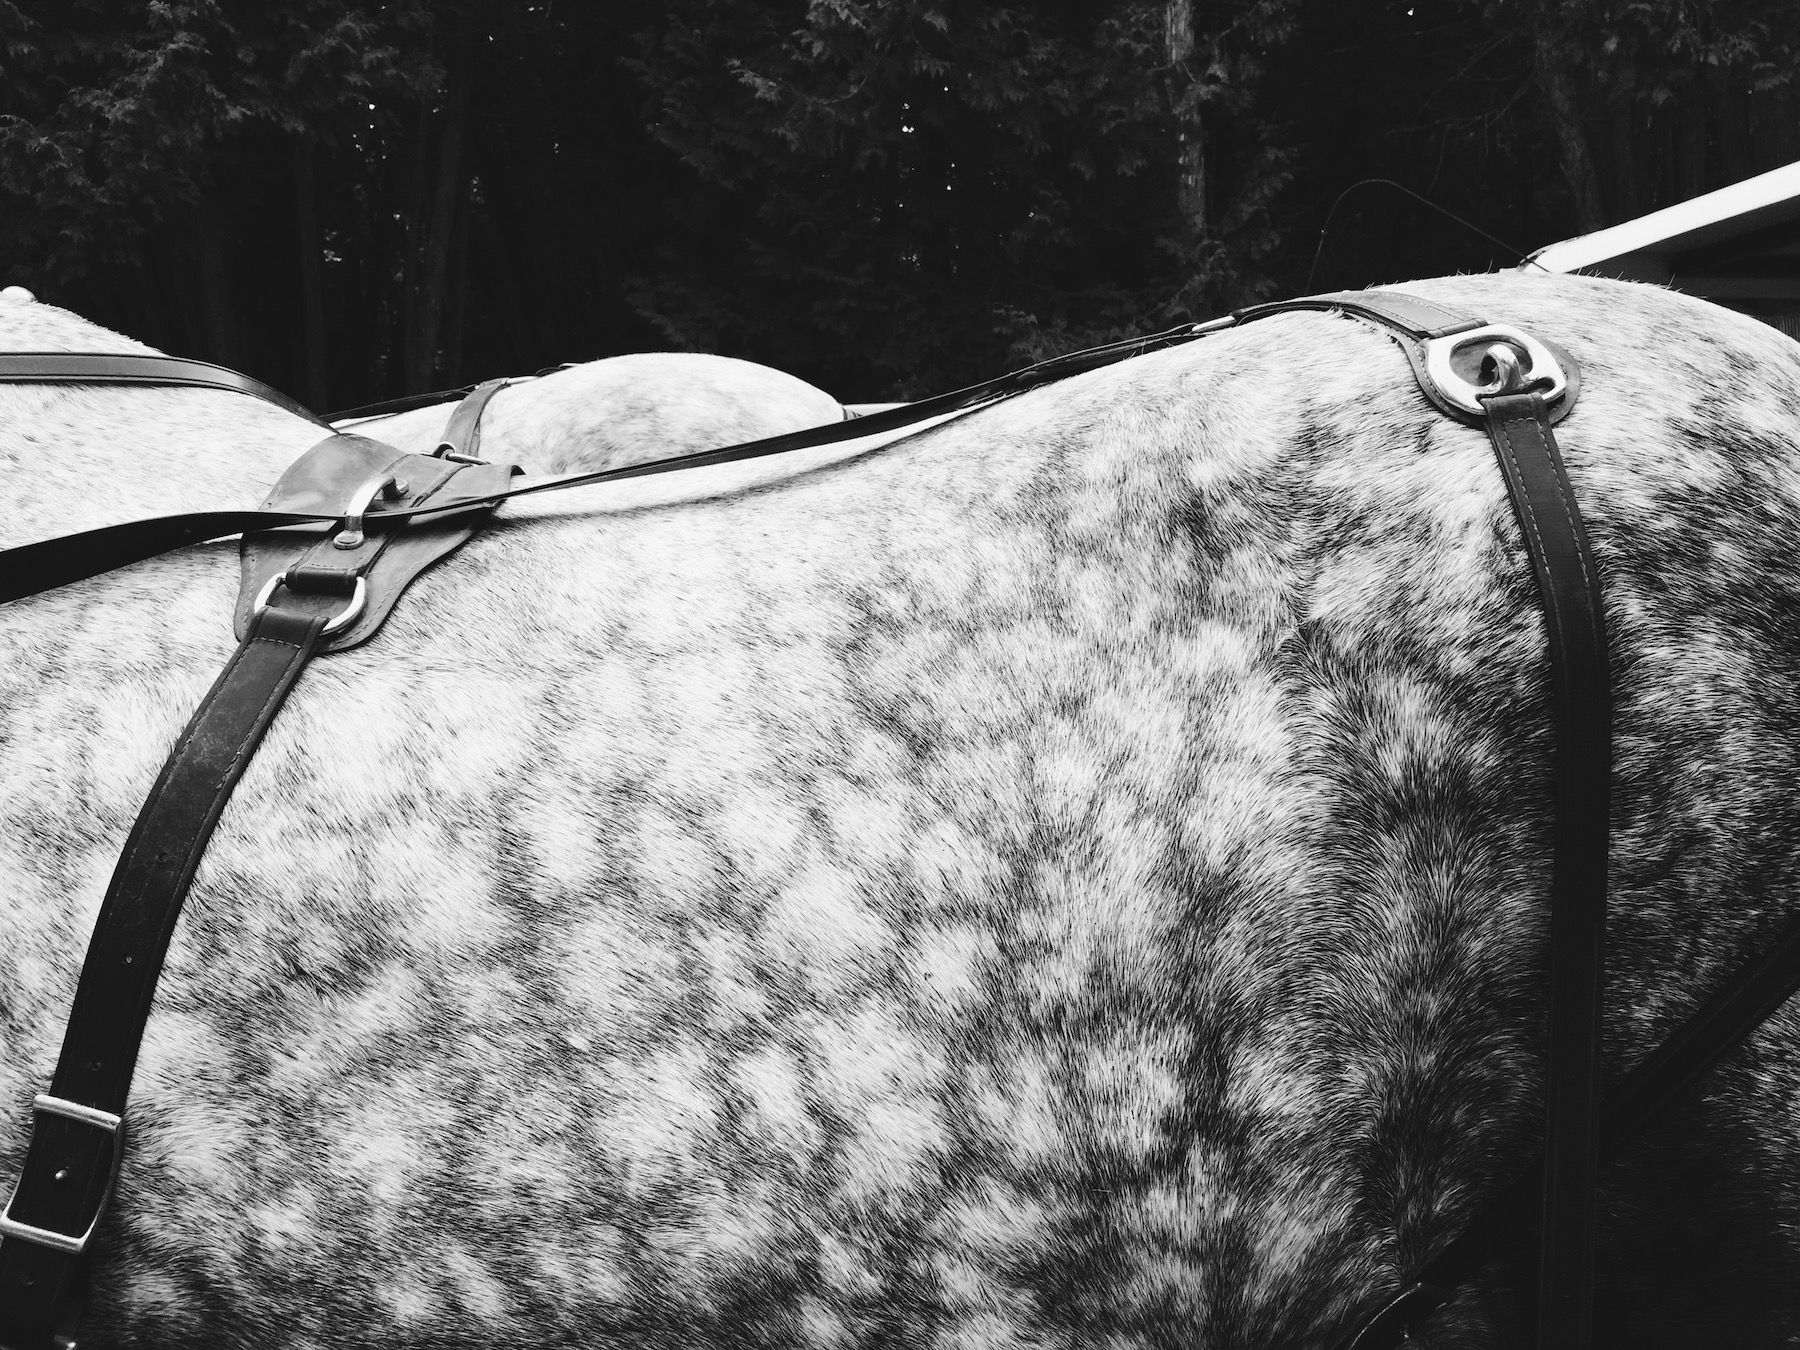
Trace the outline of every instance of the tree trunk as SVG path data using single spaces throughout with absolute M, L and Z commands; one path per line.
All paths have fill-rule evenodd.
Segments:
M 1715 186 L 1724 186 L 1752 176 L 1755 162 L 1749 155 L 1752 137 L 1747 115 L 1747 92 L 1741 79 L 1736 81 L 1720 66 L 1702 67 L 1701 76 L 1706 93 L 1705 106 L 1717 120 L 1716 152 L 1718 157 L 1718 171 Z
M 241 362 L 238 346 L 233 298 L 224 246 L 224 231 L 217 200 L 208 194 L 196 205 L 195 216 L 200 279 L 201 321 L 207 359 L 226 366 L 235 366 Z
M 459 214 L 454 233 L 453 264 L 451 278 L 446 290 L 447 304 L 444 373 L 450 385 L 469 383 L 463 371 L 463 352 L 467 306 L 469 240 L 470 227 L 469 213 L 465 211 Z M 479 372 L 477 378 L 486 378 L 491 372 Z
M 1676 201 L 1686 201 L 1707 191 L 1707 109 L 1701 104 L 1690 104 L 1676 111 Z
M 399 312 L 398 373 L 402 393 L 423 392 L 424 384 L 414 382 L 413 373 L 420 363 L 417 352 L 420 342 L 418 313 L 421 294 L 421 276 L 427 226 L 433 119 L 427 103 L 420 107 L 416 124 L 415 148 L 404 223 L 398 296 Z
M 1558 143 L 1563 176 L 1575 210 L 1576 226 L 1579 233 L 1590 233 L 1605 227 L 1606 216 L 1599 188 L 1599 178 L 1581 110 L 1578 88 L 1568 54 L 1574 38 L 1546 13 L 1541 15 L 1535 31 L 1534 52 L 1535 77 L 1549 109 Z
M 1611 202 L 1618 220 L 1629 220 L 1643 213 L 1638 178 L 1637 136 L 1635 128 L 1640 114 L 1626 90 L 1615 99 L 1608 114 L 1607 155 Z
M 422 223 L 422 246 L 415 256 L 418 260 L 417 289 L 406 378 L 407 392 L 421 392 L 433 387 L 445 313 L 445 301 L 462 189 L 461 168 L 470 112 L 477 38 L 484 29 L 474 8 L 466 16 L 448 69 L 445 109 L 431 186 L 429 215 Z
M 1167 0 L 1165 15 L 1165 44 L 1171 72 L 1170 103 L 1175 127 L 1177 176 L 1176 207 L 1178 226 L 1183 239 L 1192 243 L 1206 237 L 1207 215 L 1206 173 L 1202 119 L 1187 66 L 1194 47 L 1192 0 Z
M 304 376 L 302 395 L 308 406 L 319 410 L 327 405 L 324 320 L 323 242 L 319 223 L 316 174 L 317 139 L 312 134 L 303 134 L 295 146 L 295 198 L 301 320 L 302 361 Z

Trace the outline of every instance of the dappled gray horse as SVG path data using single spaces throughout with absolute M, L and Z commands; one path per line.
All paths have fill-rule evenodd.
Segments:
M 611 468 L 690 453 L 839 420 L 846 414 L 835 399 L 802 380 L 751 362 L 707 354 L 659 353 L 622 356 L 568 367 L 500 389 L 480 414 L 479 454 L 499 462 L 515 462 L 542 473 Z M 431 454 L 438 443 L 453 404 L 346 422 L 343 429 L 379 439 L 408 453 Z
M 410 590 L 375 641 L 313 664 L 227 805 L 176 932 L 134 1084 L 124 1170 L 98 1242 L 87 1346 L 1328 1346 L 1520 1172 L 1540 1142 L 1550 813 L 1544 620 L 1488 440 L 1427 406 L 1392 340 L 1342 316 L 1295 313 L 1060 383 L 909 438 L 522 500 Z M 1560 342 L 1582 363 L 1582 400 L 1558 433 L 1603 574 L 1616 703 L 1607 1073 L 1630 1066 L 1800 907 L 1800 446 L 1800 349 L 1767 327 L 1650 287 L 1514 274 L 1404 288 Z M 172 738 L 231 651 L 236 546 L 200 546 L 7 606 L 0 626 L 0 1184 L 15 1173 L 108 873 Z M 1782 1345 L 1800 1333 L 1800 1018 L 1790 1006 L 1605 1173 L 1598 1323 L 1608 1345 Z M 318 429 L 226 392 L 0 387 L 1 544 L 158 512 L 252 505 Z M 1434 1346 L 1520 1344 L 1532 1277 L 1527 1233 L 1422 1334 Z M 0 306 L 0 348 L 133 346 L 40 306 Z

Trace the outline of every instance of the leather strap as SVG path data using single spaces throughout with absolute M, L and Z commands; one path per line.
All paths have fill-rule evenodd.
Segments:
M 228 798 L 265 730 L 317 645 L 327 618 L 270 608 L 262 612 L 180 735 L 126 841 L 90 941 L 49 1093 L 39 1098 L 33 1133 L 13 1198 L 0 1222 L 0 1344 L 11 1350 L 48 1350 L 71 1343 L 78 1314 L 82 1255 L 109 1195 L 122 1148 L 121 1125 L 141 1040 L 170 938 L 198 861 Z
M 380 418 L 424 407 L 466 399 L 480 390 L 481 384 L 402 397 L 329 413 L 324 419 L 335 426 L 345 422 Z M 503 385 L 523 383 L 573 368 L 584 363 L 567 362 L 539 369 L 530 376 L 511 377 L 499 383 Z
M 105 1205 L 121 1154 L 124 1107 L 163 959 L 200 855 L 244 766 L 308 658 L 320 651 L 354 645 L 372 634 L 417 572 L 466 541 L 486 510 L 458 523 L 370 534 L 343 550 L 319 530 L 258 535 L 244 543 L 245 566 L 237 617 L 242 644 L 181 734 L 127 841 L 91 940 L 50 1093 L 39 1097 L 33 1135 L 12 1205 L 0 1222 L 0 1344 L 11 1350 L 51 1350 L 72 1340 L 80 1305 L 80 1274 L 87 1241 Z M 395 454 L 392 448 L 356 437 L 332 436 L 300 458 L 270 495 L 273 502 L 341 498 L 349 485 L 412 475 L 408 500 L 429 500 L 458 478 L 504 483 L 509 466 L 456 464 L 432 457 Z
M 1424 298 L 1398 291 L 1371 290 L 1329 293 L 1245 307 L 1233 312 L 1233 318 L 1240 323 L 1274 314 L 1295 311 L 1343 312 L 1378 324 L 1386 329 L 1419 342 L 1450 336 L 1483 326 L 1483 321 L 1458 314 Z
M 489 403 L 496 394 L 510 384 L 509 380 L 501 379 L 486 382 L 473 389 L 459 402 L 453 411 L 439 444 L 433 451 L 433 455 L 463 462 L 476 462 L 480 458 L 478 454 L 481 430 L 481 419 Z
M 363 579 L 363 600 L 350 623 L 329 633 L 320 646 L 327 653 L 359 645 L 377 632 L 404 590 L 425 569 L 464 543 L 490 516 L 494 507 L 486 506 L 454 518 L 440 517 L 416 529 L 368 529 L 358 544 L 341 548 L 342 533 L 336 529 L 301 528 L 245 535 L 240 545 L 243 570 L 234 617 L 236 634 L 243 636 L 258 598 L 277 576 L 285 574 L 286 606 L 304 612 L 339 613 L 357 578 Z M 285 471 L 262 505 L 281 514 L 336 521 L 357 487 L 394 479 L 406 485 L 399 499 L 403 506 L 450 502 L 502 491 L 517 468 L 505 465 L 458 463 L 435 457 L 400 454 L 381 442 L 338 434 L 317 444 Z M 365 517 L 365 525 L 373 526 L 386 512 Z
M 310 410 L 269 385 L 235 371 L 205 362 L 155 354 L 44 353 L 0 353 L 0 383 L 67 384 L 114 384 L 214 388 L 247 394 L 272 403 L 328 429 L 329 424 Z
M 1583 1350 L 1591 1340 L 1594 1218 L 1600 1144 L 1601 1025 L 1605 902 L 1609 845 L 1611 706 L 1608 659 L 1596 565 L 1550 427 L 1549 412 L 1539 394 L 1490 396 L 1485 425 L 1518 519 L 1544 612 L 1551 673 L 1554 795 L 1545 1150 L 1534 1173 L 1540 1217 L 1537 1335 L 1538 1350 Z M 1439 1308 L 1497 1246 L 1529 1232 L 1531 1187 L 1509 1190 L 1408 1286 L 1376 1312 L 1348 1344 L 1355 1350 L 1399 1345 L 1412 1327 Z
M 1538 1350 L 1583 1350 L 1591 1339 L 1594 1217 L 1598 1159 L 1605 900 L 1608 868 L 1611 752 L 1610 670 L 1597 568 L 1551 428 L 1553 411 L 1537 392 L 1480 397 L 1480 421 L 1493 444 L 1530 560 L 1546 622 L 1555 744 L 1545 1161 L 1540 1242 Z M 1452 359 L 1463 345 L 1447 341 L 1487 329 L 1418 297 L 1390 293 L 1323 296 L 1299 302 L 1299 308 L 1330 307 L 1379 323 L 1398 337 L 1419 384 L 1436 406 L 1457 416 L 1456 391 L 1447 390 L 1433 369 L 1474 382 L 1448 362 L 1433 367 L 1428 343 L 1445 344 Z M 1565 394 L 1558 402 L 1564 415 L 1573 407 L 1577 366 L 1564 352 Z
M 1609 667 L 1597 568 L 1541 399 L 1536 393 L 1491 397 L 1487 425 L 1522 531 L 1544 609 L 1549 649 L 1555 738 L 1546 1161 L 1539 1271 L 1538 1350 L 1582 1350 L 1591 1340 L 1594 1216 L 1597 1179 L 1605 906 L 1609 845 L 1611 718 Z
M 1185 343 L 1264 317 L 1294 309 L 1344 310 L 1409 334 L 1438 331 L 1419 327 L 1424 316 L 1443 313 L 1428 302 L 1394 292 L 1363 292 L 1254 306 L 1206 323 L 1190 324 L 1049 359 L 986 382 L 924 400 L 814 428 L 647 463 L 526 480 L 453 506 L 434 505 L 383 512 L 370 528 L 388 529 L 409 518 L 496 504 L 511 497 L 741 461 L 871 436 L 956 412 L 977 408 L 1045 384 L 1154 350 Z M 182 546 L 250 531 L 337 520 L 326 514 L 266 511 L 197 513 L 140 520 L 0 550 L 0 603 L 74 582 Z
M 1654 1051 L 1622 1078 L 1602 1108 L 1599 1147 L 1603 1158 L 1654 1121 L 1800 988 L 1800 923 L 1791 924 L 1773 948 L 1751 959 Z M 1345 1343 L 1345 1350 L 1398 1350 L 1413 1329 L 1450 1301 L 1456 1289 L 1475 1278 L 1485 1263 L 1529 1239 L 1533 1212 L 1542 1201 L 1546 1174 L 1541 1153 L 1516 1181 L 1492 1200 L 1416 1274 L 1414 1282 L 1363 1316 L 1359 1331 Z

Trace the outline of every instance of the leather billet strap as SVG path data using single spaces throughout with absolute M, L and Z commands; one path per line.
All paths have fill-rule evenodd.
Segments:
M 1594 1223 L 1599 1143 L 1604 932 L 1609 843 L 1611 727 L 1609 665 L 1597 569 L 1540 396 L 1526 392 L 1490 398 L 1486 425 L 1517 513 L 1544 607 L 1550 658 L 1555 745 L 1553 867 L 1550 921 L 1550 989 L 1543 1227 L 1540 1236 L 1538 1350 L 1583 1350 L 1591 1340 Z
M 437 456 L 463 462 L 477 462 L 481 431 L 481 418 L 493 397 L 512 382 L 505 378 L 481 383 L 458 402 L 433 453 Z
M 1550 351 L 1525 333 L 1461 318 L 1417 297 L 1386 295 L 1371 304 L 1367 295 L 1320 297 L 1319 302 L 1382 325 L 1403 347 L 1422 390 L 1438 409 L 1487 430 L 1521 531 L 1544 614 L 1551 673 L 1553 814 L 1545 1159 L 1541 1209 L 1537 1350 L 1584 1350 L 1591 1338 L 1594 1215 L 1599 1153 L 1604 924 L 1609 844 L 1611 741 L 1610 671 L 1597 566 L 1551 429 L 1554 410 L 1538 392 L 1484 392 L 1467 373 L 1496 342 L 1530 363 L 1519 372 L 1522 386 L 1549 378 Z M 1560 408 L 1566 414 L 1574 404 L 1575 363 L 1564 352 L 1556 373 L 1562 377 Z
M 1384 292 L 1314 297 L 1289 307 L 1333 309 L 1379 325 L 1401 345 L 1423 393 L 1440 411 L 1488 431 L 1531 563 L 1546 625 L 1554 732 L 1549 1033 L 1546 1064 L 1546 1133 L 1539 1273 L 1537 1350 L 1581 1350 L 1591 1339 L 1593 1233 L 1598 1160 L 1603 942 L 1609 830 L 1611 735 L 1609 667 L 1597 567 L 1551 431 L 1553 417 L 1571 411 L 1580 379 L 1574 360 L 1519 331 L 1464 318 L 1421 298 Z M 1359 1350 L 1386 1344 L 1448 1299 L 1453 1284 L 1422 1277 L 1365 1324 L 1351 1343 Z M 1561 376 L 1555 408 L 1540 393 L 1482 389 L 1480 365 L 1494 343 L 1524 360 L 1520 383 L 1528 390 L 1540 380 Z
M 33 1133 L 13 1197 L 0 1221 L 0 1345 L 10 1350 L 50 1350 L 73 1341 L 83 1254 L 109 1194 L 122 1147 L 121 1125 L 139 1047 L 168 943 L 204 846 L 252 751 L 318 643 L 328 618 L 271 608 L 263 611 L 179 737 L 127 839 L 93 932 L 49 1092 L 38 1099 Z

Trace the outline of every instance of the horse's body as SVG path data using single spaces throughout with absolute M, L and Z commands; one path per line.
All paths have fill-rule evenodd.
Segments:
M 514 462 L 540 473 L 600 470 L 691 453 L 741 441 L 841 420 L 846 412 L 832 396 L 794 377 L 750 362 L 707 354 L 659 353 L 616 357 L 567 367 L 498 391 L 481 414 L 479 454 L 497 462 Z M 453 403 L 347 423 L 344 429 L 379 439 L 408 453 L 431 454 L 442 437 Z
M 1541 1135 L 1550 755 L 1542 617 L 1487 438 L 1432 411 L 1390 339 L 1341 316 L 1292 314 L 1071 380 L 875 451 L 733 466 L 523 501 L 411 589 L 374 642 L 312 665 L 227 806 L 176 933 L 134 1085 L 124 1175 L 101 1233 L 87 1346 L 1327 1346 L 1525 1166 Z M 1582 401 L 1557 433 L 1603 570 L 1617 707 L 1607 1063 L 1616 1078 L 1800 906 L 1799 349 L 1759 324 L 1653 289 L 1524 275 L 1419 283 L 1413 291 L 1563 343 L 1583 365 Z M 169 743 L 230 652 L 236 546 L 194 548 L 0 610 L 0 1185 L 14 1176 L 107 876 Z M 1786 1007 L 1692 1100 L 1621 1155 L 1603 1201 L 1599 1326 L 1617 1345 L 1788 1345 L 1800 1332 L 1800 1015 Z M 252 504 L 317 428 L 228 393 L 0 387 L 1 544 L 152 513 Z M 1445 1311 L 1434 1345 L 1519 1344 L 1526 1247 Z M 31 347 L 65 317 L 0 306 L 0 347 Z

